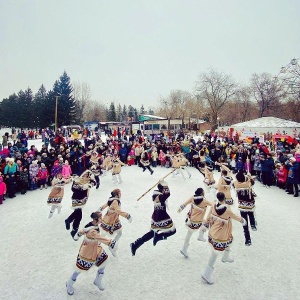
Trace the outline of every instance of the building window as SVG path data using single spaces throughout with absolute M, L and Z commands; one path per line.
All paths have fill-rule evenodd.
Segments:
M 145 128 L 145 130 L 152 130 L 152 124 L 144 124 Z

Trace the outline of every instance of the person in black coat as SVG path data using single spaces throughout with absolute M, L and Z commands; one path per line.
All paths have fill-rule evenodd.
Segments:
M 263 185 L 269 187 L 272 185 L 273 179 L 274 161 L 271 154 L 269 153 L 268 152 L 266 156 L 262 155 L 260 156 L 261 168 L 261 178 Z

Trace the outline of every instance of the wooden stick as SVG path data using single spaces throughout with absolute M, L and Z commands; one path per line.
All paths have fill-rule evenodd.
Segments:
M 159 181 L 156 183 L 143 194 L 136 200 L 138 201 L 143 197 L 151 190 L 157 185 L 161 182 Z M 174 168 L 173 170 L 163 177 L 161 178 L 164 179 L 171 174 L 176 170 L 179 168 Z

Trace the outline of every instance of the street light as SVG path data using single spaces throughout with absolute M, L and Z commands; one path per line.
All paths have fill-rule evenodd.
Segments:
M 218 137 L 219 135 L 219 122 L 220 118 L 218 116 L 217 119 L 217 125 Z
M 58 105 L 58 100 L 59 96 L 55 96 L 56 100 L 55 111 L 55 132 L 57 132 L 57 119 Z

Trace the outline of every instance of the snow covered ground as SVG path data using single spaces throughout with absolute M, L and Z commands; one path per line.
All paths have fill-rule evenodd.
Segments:
M 223 264 L 219 256 L 213 275 L 215 285 L 207 285 L 200 277 L 206 266 L 210 255 L 209 243 L 197 241 L 197 235 L 192 236 L 189 249 L 190 258 L 186 259 L 179 252 L 183 244 L 186 232 L 184 222 L 188 208 L 178 215 L 177 208 L 191 196 L 198 187 L 203 187 L 203 176 L 195 169 L 189 167 L 192 177 L 185 180 L 179 175 L 167 177 L 171 193 L 169 201 L 169 212 L 177 228 L 177 233 L 165 241 L 161 241 L 154 247 L 151 240 L 138 249 L 135 257 L 131 256 L 129 244 L 148 231 L 153 208 L 151 198 L 152 190 L 138 202 L 135 200 L 171 170 L 157 167 L 153 175 L 135 166 L 121 168 L 123 181 L 120 185 L 114 185 L 110 174 L 101 178 L 101 188 L 91 190 L 89 201 L 83 211 L 82 227 L 90 220 L 89 215 L 106 202 L 112 190 L 118 186 L 122 191 L 122 209 L 133 216 L 132 224 L 122 217 L 123 235 L 119 242 L 117 257 L 112 257 L 108 249 L 109 259 L 104 277 L 105 291 L 101 292 L 93 283 L 96 273 L 96 268 L 92 268 L 89 272 L 80 274 L 74 286 L 75 292 L 73 296 L 67 295 L 65 283 L 73 272 L 81 240 L 75 242 L 65 228 L 64 221 L 72 211 L 71 206 L 71 188 L 70 184 L 65 187 L 62 211 L 60 215 L 55 214 L 52 219 L 48 219 L 49 208 L 46 203 L 50 189 L 45 190 L 28 191 L 26 195 L 18 194 L 16 198 L 6 200 L 0 208 L 0 235 L 1 239 L 0 258 L 0 299 L 25 300 L 96 299 L 111 300 L 140 299 L 146 300 L 163 299 L 300 299 L 299 292 L 300 260 L 299 252 L 300 244 L 299 198 L 295 198 L 274 187 L 266 189 L 259 183 L 255 183 L 255 190 L 258 196 L 256 213 L 258 232 L 251 231 L 252 246 L 246 248 L 241 224 L 233 221 L 233 231 L 234 239 L 231 252 L 236 261 L 231 264 Z M 33 140 L 30 144 L 41 145 L 41 140 Z M 213 201 L 213 193 L 206 193 L 207 198 Z M 219 173 L 215 172 L 215 178 L 219 178 Z M 236 202 L 233 209 L 237 211 Z

